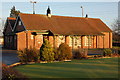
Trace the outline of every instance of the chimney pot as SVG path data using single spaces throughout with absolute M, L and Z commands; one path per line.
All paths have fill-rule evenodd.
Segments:
M 51 11 L 49 7 L 49 5 L 47 11 L 47 16 L 50 17 L 51 17 Z
M 88 14 L 87 13 L 85 18 L 88 18 Z

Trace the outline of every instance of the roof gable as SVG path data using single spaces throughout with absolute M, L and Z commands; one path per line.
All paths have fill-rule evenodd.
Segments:
M 13 30 L 15 33 L 20 32 L 25 30 L 25 28 L 22 21 L 21 20 L 19 16 L 18 16 L 14 26 Z M 21 24 L 22 25 L 19 25 L 19 21 Z
M 15 23 L 16 19 L 14 18 L 12 18 L 8 17 L 6 21 L 3 33 L 6 34 L 11 33 Z

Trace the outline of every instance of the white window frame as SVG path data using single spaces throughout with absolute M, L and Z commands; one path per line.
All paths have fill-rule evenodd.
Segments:
M 61 43 L 65 43 L 65 36 L 61 35 L 59 36 L 58 37 L 59 40 L 58 41 L 59 46 Z
M 87 46 L 92 46 L 92 37 L 90 36 L 85 36 L 84 39 L 84 45 Z
M 74 37 L 70 36 L 69 42 L 69 46 L 72 46 L 72 38 Z

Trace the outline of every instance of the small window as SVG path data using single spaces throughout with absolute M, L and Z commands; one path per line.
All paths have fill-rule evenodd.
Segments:
M 21 25 L 21 21 L 19 21 L 19 25 Z
M 89 36 L 85 36 L 85 46 L 92 46 L 92 38 Z
M 78 40 L 76 38 L 75 40 L 75 46 L 77 46 L 77 44 Z
M 33 39 L 33 37 L 35 36 L 31 35 L 31 39 Z
M 73 37 L 71 36 L 70 35 L 69 46 L 72 46 L 73 42 L 72 44 L 73 40 Z
M 15 41 L 17 38 L 15 35 L 14 37 Z

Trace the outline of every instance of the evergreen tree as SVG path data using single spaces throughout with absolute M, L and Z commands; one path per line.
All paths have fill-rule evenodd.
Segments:
M 54 54 L 53 49 L 50 44 L 50 42 L 46 39 L 44 39 L 44 43 L 42 45 L 40 49 L 40 60 L 45 61 L 53 61 L 54 59 Z
M 20 11 L 15 9 L 15 6 L 13 6 L 10 12 L 10 17 L 17 18 L 18 14 L 19 16 Z

